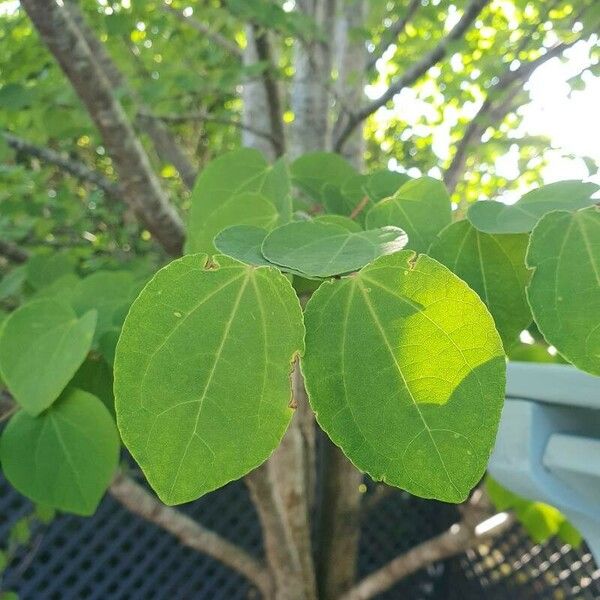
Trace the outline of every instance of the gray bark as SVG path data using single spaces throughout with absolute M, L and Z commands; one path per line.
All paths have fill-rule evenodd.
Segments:
M 260 78 L 245 82 L 242 89 L 243 112 L 242 117 L 242 145 L 259 150 L 269 159 L 273 159 L 276 153 L 273 142 L 264 135 L 260 135 L 255 132 L 260 131 L 274 137 L 269 112 L 269 104 L 264 83 Z M 254 32 L 254 28 L 250 25 L 246 25 L 246 32 L 247 44 L 243 52 L 243 64 L 247 66 L 259 61 Z
M 291 87 L 291 107 L 294 117 L 290 130 L 289 156 L 293 159 L 307 152 L 331 148 L 331 125 L 329 115 L 330 102 L 331 50 L 325 42 L 318 40 L 301 41 L 297 39 L 294 51 L 294 75 Z M 297 8 L 311 17 L 319 28 L 326 36 L 333 30 L 336 0 L 297 0 Z

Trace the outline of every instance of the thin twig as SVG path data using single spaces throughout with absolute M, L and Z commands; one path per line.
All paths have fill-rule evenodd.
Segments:
M 355 586 L 340 596 L 338 600 L 369 600 L 391 588 L 395 583 L 408 576 L 433 563 L 461 554 L 473 546 L 494 538 L 507 530 L 514 522 L 514 516 L 509 513 L 499 513 L 480 521 L 480 516 L 488 508 L 469 503 L 462 507 L 463 519 L 460 523 L 452 525 L 447 531 L 416 546 L 367 576 Z
M 369 202 L 369 198 L 368 196 L 364 196 L 356 206 L 355 206 L 350 215 L 350 219 L 355 219 L 365 208 L 368 204 Z
M 117 198 L 120 194 L 120 188 L 118 184 L 108 179 L 100 173 L 90 168 L 81 161 L 71 158 L 65 153 L 58 152 L 49 148 L 38 146 L 20 137 L 4 132 L 0 132 L 0 136 L 2 136 L 10 147 L 17 151 L 34 157 L 45 163 L 56 166 L 65 172 L 70 174 L 82 181 L 91 183 L 103 190 L 112 198 Z

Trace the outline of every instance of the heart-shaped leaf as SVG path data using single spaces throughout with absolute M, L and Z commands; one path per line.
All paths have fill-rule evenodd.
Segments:
M 77 314 L 81 315 L 92 309 L 97 310 L 97 321 L 95 339 L 97 340 L 105 333 L 113 329 L 117 313 L 122 313 L 122 307 L 131 303 L 141 286 L 135 279 L 133 273 L 122 271 L 98 271 L 79 281 L 74 287 L 71 303 Z
M 370 175 L 365 185 L 365 190 L 370 199 L 375 203 L 394 194 L 405 184 L 411 180 L 411 177 L 405 174 L 387 170 L 381 170 L 375 172 Z
M 528 192 L 518 201 L 514 204 L 510 205 L 495 201 L 476 202 L 470 207 L 467 215 L 474 227 L 481 231 L 489 233 L 526 233 L 531 231 L 539 219 L 550 211 L 561 210 L 577 210 L 591 205 L 596 202 L 591 197 L 600 187 L 595 183 L 571 180 L 549 184 Z
M 506 349 L 510 348 L 517 340 L 520 332 L 531 323 L 532 318 L 525 290 L 530 274 L 525 264 L 528 236 L 524 234 L 511 234 L 495 235 L 482 233 L 476 229 L 467 221 L 463 220 L 449 226 L 440 233 L 428 252 L 430 256 L 444 264 L 476 291 L 491 312 Z
M 190 253 L 195 252 L 214 252 L 213 237 L 226 227 L 238 224 L 248 224 L 264 227 L 271 227 L 278 223 L 287 222 L 291 216 L 290 184 L 288 170 L 283 160 L 278 161 L 271 168 L 261 153 L 253 149 L 242 148 L 225 154 L 209 163 L 202 171 L 196 182 L 192 195 L 192 203 L 187 230 L 186 251 Z
M 269 262 L 286 267 L 313 277 L 327 277 L 356 270 L 380 256 L 401 250 L 406 244 L 407 238 L 405 232 L 396 227 L 386 227 L 367 231 L 353 232 L 340 225 L 315 221 L 301 221 L 287 224 L 272 231 L 265 239 L 262 246 L 262 253 Z
M 6 427 L 0 440 L 0 456 L 4 473 L 14 487 L 32 500 L 57 509 L 81 515 L 90 515 L 94 513 L 117 467 L 119 454 L 119 438 L 114 422 L 107 409 L 98 398 L 82 390 L 73 389 L 64 393 L 54 405 L 38 416 L 32 416 L 22 411 L 13 416 Z
M 244 475 L 264 461 L 278 445 L 291 419 L 289 378 L 294 358 L 302 353 L 304 329 L 299 302 L 288 280 L 277 269 L 247 266 L 224 256 L 218 256 L 208 263 L 205 255 L 191 255 L 170 263 L 156 274 L 133 304 L 126 319 L 117 348 L 114 373 L 117 420 L 123 440 L 162 500 L 169 505 L 189 501 Z
M 366 220 L 367 230 L 388 225 L 392 225 L 402 228 L 408 234 L 408 242 L 407 247 L 418 252 L 426 252 L 438 233 L 445 227 L 451 223 L 451 203 L 450 198 L 442 182 L 429 177 L 424 177 L 406 182 L 394 195 L 379 202 L 367 213 Z
M 591 207 L 574 213 L 563 211 L 552 212 L 543 217 L 533 230 L 527 254 L 527 265 L 534 270 L 527 293 L 535 321 L 547 341 L 558 349 L 561 354 L 578 368 L 596 375 L 600 375 L 600 207 Z
M 212 211 L 196 229 L 192 234 L 190 230 L 190 237 L 187 247 L 188 252 L 211 252 L 215 250 L 213 242 L 214 238 L 219 232 L 228 227 L 241 224 L 250 225 L 269 229 L 275 226 L 279 217 L 274 205 L 263 195 L 250 192 L 244 192 L 237 195 L 233 195 Z
M 323 189 L 326 184 L 332 185 L 340 191 L 344 183 L 352 177 L 357 175 L 357 171 L 342 157 L 338 154 L 327 152 L 318 151 L 305 154 L 294 161 L 290 166 L 292 181 L 314 200 L 323 202 Z
M 314 218 L 314 221 L 322 223 L 328 223 L 338 225 L 346 229 L 351 232 L 359 232 L 363 230 L 359 223 L 349 218 L 342 215 L 332 214 L 324 214 L 326 215 L 321 215 Z
M 91 346 L 96 322 L 96 311 L 89 311 L 79 319 L 69 306 L 53 300 L 37 300 L 22 306 L 11 314 L 3 324 L 0 334 L 0 370 L 5 383 L 19 405 L 32 415 L 37 415 L 53 403 L 58 397 L 84 360 Z
M 489 312 L 479 298 L 467 285 L 440 263 L 424 255 L 415 260 L 414 252 L 404 251 L 379 258 L 352 277 L 323 283 L 308 303 L 305 312 L 306 332 L 306 351 L 302 364 L 308 394 L 319 424 L 355 465 L 372 477 L 420 496 L 451 502 L 462 502 L 484 473 L 494 442 L 504 397 L 505 361 L 501 342 Z
M 245 264 L 257 266 L 274 266 L 262 255 L 261 248 L 262 244 L 268 233 L 266 229 L 249 225 L 237 225 L 227 228 L 220 232 L 214 239 L 214 244 L 218 251 L 225 255 L 237 260 Z

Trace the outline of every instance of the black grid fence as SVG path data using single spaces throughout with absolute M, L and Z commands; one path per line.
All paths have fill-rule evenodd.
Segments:
M 131 514 L 107 495 L 92 518 L 59 515 L 49 526 L 36 525 L 29 543 L 16 553 L 3 576 L 1 589 L 15 591 L 22 600 L 127 600 L 188 600 L 227 600 L 258 599 L 258 594 L 240 576 L 213 560 L 181 546 L 174 538 Z M 539 545 L 533 544 L 517 525 L 489 546 L 481 546 L 462 556 L 429 567 L 401 582 L 380 598 L 390 600 L 549 599 L 600 599 L 600 573 L 586 547 L 576 550 L 555 540 Z M 454 506 L 419 499 L 401 492 L 394 492 L 380 501 L 362 523 L 359 571 L 363 575 L 377 568 L 398 554 L 442 531 L 457 519 Z M 263 552 L 257 516 L 243 485 L 239 481 L 182 508 L 191 515 L 258 556 Z M 6 539 L 13 524 L 32 510 L 31 504 L 0 478 L 0 544 Z

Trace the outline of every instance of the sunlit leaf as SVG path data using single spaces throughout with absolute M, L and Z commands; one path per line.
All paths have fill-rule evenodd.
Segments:
M 469 208 L 468 218 L 478 230 L 489 233 L 526 233 L 531 231 L 539 219 L 547 213 L 556 210 L 575 210 L 587 207 L 595 203 L 591 196 L 600 188 L 597 184 L 572 180 L 553 183 L 536 189 L 526 194 L 514 204 L 510 205 L 495 201 L 476 202 Z
M 308 303 L 305 312 L 306 332 L 306 353 L 301 362 L 310 400 L 320 425 L 356 466 L 374 478 L 421 496 L 451 502 L 462 502 L 484 473 L 494 442 L 504 397 L 505 361 L 501 342 L 488 311 L 475 293 L 445 267 L 429 257 L 404 251 L 377 259 L 353 277 L 323 283 Z
M 525 263 L 528 236 L 524 234 L 509 234 L 493 235 L 477 231 L 468 221 L 464 220 L 453 224 L 442 231 L 429 250 L 428 254 L 445 265 L 468 284 L 483 300 L 493 316 L 498 330 L 507 349 L 516 342 L 521 331 L 531 323 L 532 318 L 525 291 L 530 275 Z

